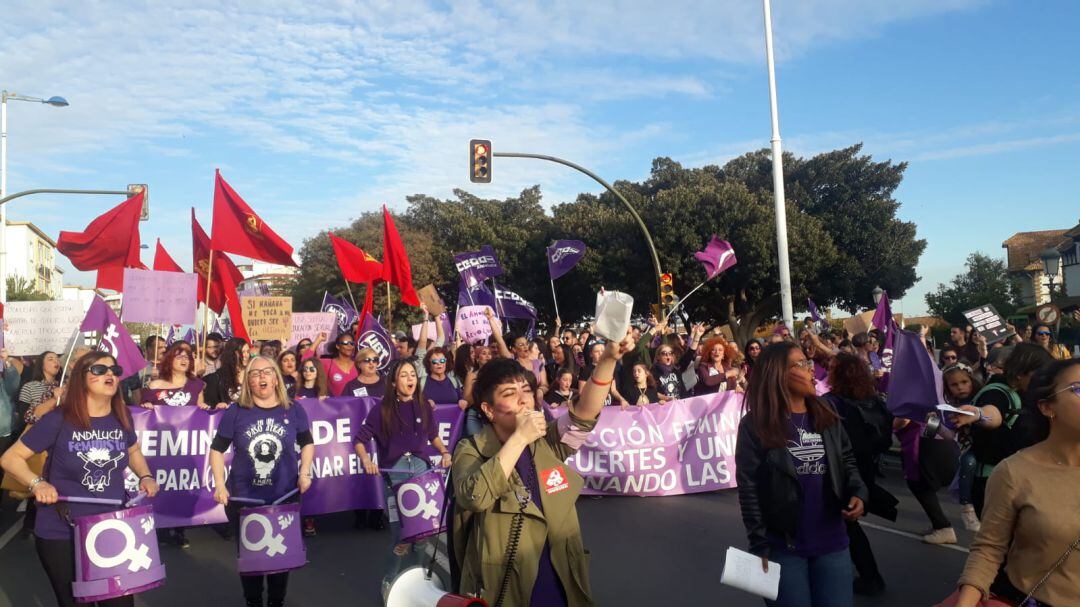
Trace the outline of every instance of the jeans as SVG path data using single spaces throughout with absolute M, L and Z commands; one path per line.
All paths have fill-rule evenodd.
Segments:
M 775 550 L 770 556 L 770 560 L 781 566 L 781 571 L 777 601 L 764 601 L 768 607 L 853 607 L 853 584 L 852 563 L 847 549 L 816 557 L 801 557 L 782 550 Z
M 394 555 L 394 549 L 398 544 L 401 538 L 401 529 L 393 487 L 417 475 L 430 469 L 427 459 L 422 456 L 406 454 L 390 467 L 401 472 L 383 472 L 384 488 L 384 499 L 387 514 L 389 519 L 391 540 L 389 557 L 386 563 L 386 572 L 383 579 L 384 584 L 391 582 L 403 570 L 420 562 L 420 555 L 415 546 L 410 546 L 405 555 Z
M 968 505 L 972 504 L 972 496 L 975 474 L 977 463 L 974 454 L 969 450 L 962 453 L 959 463 L 958 484 L 959 503 L 962 505 Z

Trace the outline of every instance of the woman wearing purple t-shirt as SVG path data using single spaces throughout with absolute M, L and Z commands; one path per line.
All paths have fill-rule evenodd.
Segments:
M 158 379 L 151 381 L 146 389 L 142 390 L 140 406 L 146 408 L 152 408 L 156 406 L 183 406 L 194 405 L 205 410 L 209 408 L 204 401 L 203 392 L 206 385 L 204 381 L 196 377 L 193 368 L 193 356 L 191 346 L 186 342 L 176 342 L 167 349 L 160 362 Z M 219 402 L 218 408 L 223 408 Z
M 380 469 L 392 469 L 401 471 L 383 474 L 387 512 L 394 508 L 392 487 L 430 468 L 429 461 L 421 454 L 429 443 L 441 454 L 441 467 L 448 468 L 451 463 L 450 453 L 439 438 L 431 407 L 417 399 L 418 381 L 415 367 L 407 358 L 392 362 L 388 369 L 384 395 L 379 406 L 372 408 L 353 440 L 355 449 L 366 474 L 380 474 Z M 388 570 L 383 580 L 384 591 L 404 566 L 410 554 L 417 554 L 412 545 L 400 543 L 400 524 L 391 516 L 392 555 L 388 563 Z M 376 442 L 378 464 L 370 457 L 367 447 L 372 441 Z
M 756 364 L 745 395 L 746 416 L 740 422 L 736 450 L 736 472 L 740 506 L 751 553 L 761 557 L 766 572 L 770 559 L 782 566 L 777 601 L 765 601 L 770 606 L 850 607 L 853 603 L 853 578 L 845 520 L 857 520 L 863 513 L 867 490 L 858 473 L 851 445 L 836 412 L 822 399 L 817 396 L 813 380 L 813 360 L 807 359 L 797 344 L 784 341 L 765 347 Z
M 468 402 L 462 398 L 463 394 L 463 386 L 452 376 L 448 373 L 448 369 L 453 368 L 453 358 L 449 351 L 442 347 L 437 346 L 428 350 L 423 360 L 423 364 L 427 372 L 423 388 L 423 396 L 428 405 L 455 403 L 463 409 L 468 406 Z
M 224 412 L 216 435 L 211 446 L 210 462 L 215 484 L 214 499 L 224 506 L 235 536 L 239 538 L 239 506 L 230 500 L 231 496 L 256 499 L 271 503 L 297 488 L 302 495 L 310 488 L 314 447 L 309 422 L 303 407 L 293 406 L 286 393 L 279 367 L 272 358 L 258 356 L 249 363 L 239 401 Z M 241 575 L 241 582 L 246 603 L 249 607 L 262 607 L 263 589 L 267 587 L 268 607 L 280 607 L 284 605 L 289 573 L 264 575 Z M 224 454 L 231 446 L 235 447 L 232 465 L 226 482 Z
M 67 503 L 57 507 L 58 496 L 118 499 L 125 500 L 125 469 L 130 468 L 139 478 L 139 487 L 151 497 L 157 493 L 158 487 L 141 452 L 127 409 L 118 390 L 123 371 L 112 356 L 101 352 L 92 352 L 78 359 L 70 376 L 70 383 L 58 410 L 47 413 L 0 458 L 0 464 L 6 472 L 30 487 L 39 506 L 35 527 L 37 553 L 54 591 L 58 604 L 64 607 L 75 607 L 72 589 L 75 567 L 73 533 L 69 521 L 76 518 L 116 510 L 115 506 L 97 504 Z M 43 451 L 48 453 L 45 477 L 37 476 L 27 465 L 28 458 Z M 129 606 L 135 604 L 132 595 L 96 603 L 102 607 Z

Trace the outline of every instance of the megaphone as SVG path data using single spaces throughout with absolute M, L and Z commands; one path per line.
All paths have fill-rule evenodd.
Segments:
M 424 567 L 416 566 L 407 569 L 398 575 L 392 583 L 386 597 L 386 607 L 488 607 L 487 602 L 481 598 L 468 597 L 447 592 L 443 587 L 443 583 L 439 577 L 434 575 L 428 577 Z

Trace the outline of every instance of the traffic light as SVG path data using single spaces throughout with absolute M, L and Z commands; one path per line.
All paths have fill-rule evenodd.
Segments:
M 491 170 L 492 152 L 490 140 L 474 140 L 470 140 L 470 181 L 474 183 L 491 183 Z
M 665 273 L 660 276 L 660 282 L 661 304 L 664 308 L 675 305 L 677 298 L 674 292 L 673 281 L 673 276 L 669 273 Z
M 127 189 L 129 198 L 137 195 L 140 193 L 145 193 L 140 216 L 140 221 L 145 221 L 149 220 L 149 205 L 148 186 L 145 184 L 128 184 Z

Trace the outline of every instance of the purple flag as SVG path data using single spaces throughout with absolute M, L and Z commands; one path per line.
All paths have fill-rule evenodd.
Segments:
M 496 309 L 495 297 L 485 283 L 478 282 L 470 288 L 463 279 L 459 285 L 458 306 L 483 305 Z
M 818 308 L 812 299 L 808 298 L 807 300 L 808 304 L 808 311 L 812 320 L 820 326 L 821 330 L 829 330 L 829 325 L 828 320 L 821 316 Z
M 165 338 L 165 342 L 167 347 L 172 345 L 176 342 L 178 338 L 175 330 L 175 326 L 170 326 L 169 330 Z
M 183 340 L 189 344 L 194 344 L 196 337 L 195 332 L 193 328 L 190 328 L 184 333 Z
M 714 234 L 708 244 L 703 251 L 694 253 L 694 257 L 702 263 L 707 273 L 707 279 L 711 279 L 733 266 L 736 265 L 737 261 L 733 248 L 727 241 L 721 240 Z
M 383 326 L 370 314 L 365 314 L 357 340 L 357 350 L 364 348 L 372 348 L 379 357 L 380 361 L 378 367 L 379 372 L 385 370 L 391 362 L 397 358 L 397 351 L 390 336 Z
M 913 419 L 922 419 L 940 403 L 942 398 L 942 377 L 940 369 L 936 365 L 917 334 L 897 329 L 891 332 L 894 350 L 891 354 L 890 388 L 887 394 L 887 407 L 895 416 Z
M 338 328 L 341 333 L 348 333 L 353 323 L 357 321 L 359 315 L 353 306 L 346 300 L 329 295 L 330 294 L 324 291 L 324 297 L 321 309 L 322 312 L 332 312 L 337 316 L 338 322 Z
M 496 284 L 495 289 L 495 293 L 498 305 L 496 309 L 502 317 L 507 318 L 537 320 L 537 314 L 535 306 L 515 293 L 506 289 L 500 288 Z
M 503 270 L 494 249 L 491 245 L 482 245 L 479 251 L 454 254 L 454 262 L 462 280 L 468 287 L 473 287 L 487 279 L 503 275 Z
M 95 296 L 80 327 L 81 331 L 91 331 L 100 333 L 101 337 L 97 349 L 110 354 L 123 369 L 121 380 L 136 374 L 147 365 L 140 350 L 123 325 L 109 306 L 99 297 Z
M 549 273 L 551 280 L 556 280 L 567 273 L 576 266 L 584 256 L 586 251 L 586 246 L 583 242 L 575 240 L 558 240 L 546 249 L 549 268 Z
M 893 319 L 890 302 L 887 293 L 883 292 L 871 321 L 872 326 L 880 332 L 880 350 L 879 355 L 882 361 L 882 368 L 888 374 L 893 364 L 894 342 L 894 335 L 898 330 Z M 881 390 L 886 391 L 887 383 Z

